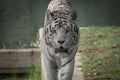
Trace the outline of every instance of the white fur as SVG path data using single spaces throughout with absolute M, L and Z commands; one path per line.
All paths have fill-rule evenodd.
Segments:
M 72 35 L 74 35 L 77 36 L 74 38 L 77 38 L 76 42 L 75 44 L 77 45 L 71 45 L 67 45 L 67 42 L 71 42 L 71 44 L 73 43 L 70 41 L 74 41 L 75 42 L 74 40 L 71 40 L 69 38 L 71 35 L 65 33 L 64 34 L 64 30 L 59 30 L 57 31 L 57 35 L 53 34 L 51 34 L 55 37 L 53 38 L 52 39 L 54 43 L 50 43 L 53 44 L 52 46 L 48 45 L 45 40 L 46 40 L 45 29 L 48 27 L 49 28 L 47 21 L 47 16 L 45 16 L 45 21 L 42 37 L 41 43 L 42 57 L 41 56 L 42 60 L 41 59 L 42 63 L 42 74 L 44 74 L 44 80 L 72 80 L 73 72 L 74 71 L 75 55 L 78 47 L 79 33 L 79 28 L 77 28 L 78 30 L 78 35 L 75 31 Z M 48 6 L 48 8 L 51 12 L 61 9 L 64 11 L 64 10 L 71 11 L 72 11 L 72 9 L 70 5 L 66 2 L 68 0 L 52 0 Z M 62 39 L 66 40 L 66 44 L 65 42 L 62 46 L 66 48 L 67 47 L 69 47 L 69 52 L 72 52 L 69 54 L 63 52 L 62 54 L 61 52 L 59 53 L 55 53 L 55 48 L 56 48 L 60 47 L 55 40 L 60 40 L 58 39 Z M 64 5 L 59 5 L 61 2 L 58 1 L 64 1 L 63 4 Z M 68 5 L 65 4 L 67 3 Z M 53 19 L 48 19 L 51 20 Z M 51 16 L 50 18 L 52 18 Z M 61 31 L 62 31 L 63 31 L 62 33 Z M 48 34 L 47 36 L 49 36 Z M 57 4 L 54 4 L 55 3 Z M 69 23 L 68 24 L 69 26 Z

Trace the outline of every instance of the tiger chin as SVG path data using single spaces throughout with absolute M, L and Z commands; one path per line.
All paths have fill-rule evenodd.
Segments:
M 44 75 L 43 80 L 72 80 L 72 78 L 74 70 L 75 56 L 78 48 L 79 36 L 79 29 L 76 24 L 75 22 L 77 17 L 77 15 L 76 11 L 72 9 L 71 5 L 69 0 L 52 0 L 49 4 L 47 9 L 46 12 L 45 16 L 44 27 L 41 40 L 42 59 L 42 74 Z

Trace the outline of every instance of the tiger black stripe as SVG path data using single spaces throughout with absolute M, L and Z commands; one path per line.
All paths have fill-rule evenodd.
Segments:
M 43 48 L 42 51 L 42 55 L 43 64 L 45 68 L 44 72 L 45 78 L 45 80 L 72 80 L 73 73 L 74 69 L 74 60 L 78 46 L 79 34 L 79 28 L 77 26 L 76 21 L 77 15 L 75 11 L 72 8 L 69 0 L 51 0 L 46 11 L 45 17 L 43 37 L 41 41 L 42 41 L 41 43 Z

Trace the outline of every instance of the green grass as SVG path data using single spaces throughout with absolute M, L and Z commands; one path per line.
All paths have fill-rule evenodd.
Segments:
M 3 79 L 8 80 L 41 80 L 41 72 L 40 65 L 37 65 L 33 66 L 30 70 L 29 69 L 27 73 L 23 73 L 19 74 L 21 73 L 15 74 L 16 73 L 12 74 L 0 74 L 0 80 L 2 79 L 3 80 Z
M 33 67 L 29 72 L 26 77 L 26 80 L 41 80 L 41 70 L 40 65 L 37 65 Z
M 81 61 L 83 64 L 82 66 L 84 74 L 86 80 L 120 80 L 120 27 L 116 27 L 112 26 L 114 27 L 88 27 L 88 29 L 84 29 L 79 33 L 81 33 L 79 46 L 79 50 L 81 53 Z

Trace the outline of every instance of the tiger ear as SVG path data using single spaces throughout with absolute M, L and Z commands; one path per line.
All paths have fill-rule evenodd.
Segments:
M 76 20 L 77 18 L 77 14 L 75 10 L 73 10 L 70 14 L 70 19 L 72 20 Z
M 49 9 L 47 9 L 46 13 L 47 21 L 48 21 L 52 20 L 53 16 L 53 14 L 51 13 Z

